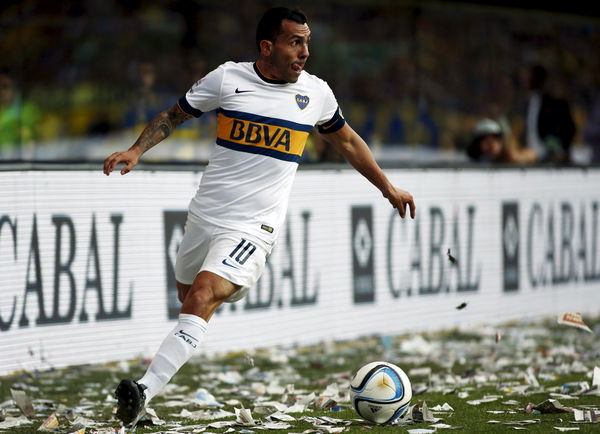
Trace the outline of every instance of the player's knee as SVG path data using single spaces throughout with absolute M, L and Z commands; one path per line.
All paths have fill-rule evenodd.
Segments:
M 214 294 L 210 287 L 204 286 L 200 286 L 194 285 L 189 289 L 185 295 L 183 302 L 191 302 L 196 305 L 204 305 L 211 304 L 214 298 Z
M 211 273 L 207 272 L 200 272 L 185 295 L 182 304 L 182 313 L 192 313 L 202 317 L 207 321 L 218 308 L 224 302 L 235 292 L 238 287 Z
M 183 303 L 190 303 L 196 306 L 204 306 L 208 307 L 216 305 L 219 305 L 224 302 L 227 297 L 222 294 L 214 289 L 211 285 L 193 285 L 187 292 L 184 299 Z

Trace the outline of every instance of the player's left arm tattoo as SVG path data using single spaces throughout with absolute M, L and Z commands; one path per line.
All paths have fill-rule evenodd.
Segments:
M 157 115 L 145 128 L 137 140 L 130 148 L 139 150 L 142 154 L 169 136 L 175 128 L 184 122 L 192 118 L 192 116 L 182 110 L 177 102 L 173 106 Z

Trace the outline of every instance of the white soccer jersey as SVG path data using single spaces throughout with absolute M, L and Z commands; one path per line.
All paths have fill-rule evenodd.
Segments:
M 227 62 L 211 72 L 195 84 L 178 102 L 183 110 L 197 117 L 205 112 L 217 109 L 218 122 L 216 144 L 195 196 L 190 203 L 189 211 L 191 216 L 196 216 L 218 226 L 250 233 L 271 244 L 275 241 L 286 214 L 288 201 L 295 173 L 310 131 L 317 125 L 322 133 L 338 131 L 345 123 L 340 113 L 336 99 L 326 82 L 303 71 L 295 84 L 271 80 L 263 76 L 253 63 Z

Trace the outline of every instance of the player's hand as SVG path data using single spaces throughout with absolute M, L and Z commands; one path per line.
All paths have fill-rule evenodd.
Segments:
M 413 220 L 416 214 L 416 208 L 413 197 L 409 192 L 399 189 L 394 187 L 392 191 L 387 198 L 390 202 L 394 208 L 398 209 L 401 218 L 405 218 L 406 214 L 406 207 L 408 206 L 410 210 L 410 215 Z
M 130 150 L 122 152 L 115 152 L 105 159 L 103 169 L 103 173 L 108 176 L 119 164 L 125 164 L 125 167 L 121 168 L 120 174 L 123 175 L 127 173 L 133 169 L 137 164 L 141 155 L 138 151 L 130 149 Z

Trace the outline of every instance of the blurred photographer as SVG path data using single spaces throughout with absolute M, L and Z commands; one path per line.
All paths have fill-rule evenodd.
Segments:
M 511 149 L 506 145 L 504 136 L 499 123 L 491 119 L 483 119 L 477 122 L 473 131 L 473 136 L 470 144 L 467 148 L 467 154 L 471 160 L 478 162 L 504 164 L 530 164 L 538 161 L 538 156 L 536 152 L 530 149 Z

